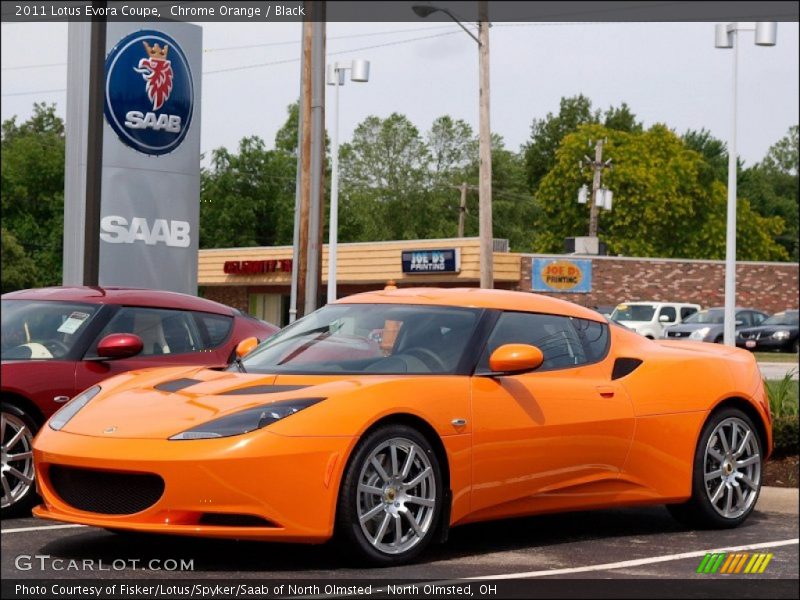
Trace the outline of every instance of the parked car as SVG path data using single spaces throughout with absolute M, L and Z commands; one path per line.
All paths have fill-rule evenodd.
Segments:
M 725 307 L 717 307 L 698 311 L 687 318 L 683 323 L 664 328 L 662 337 L 666 339 L 683 339 L 719 343 L 723 342 Z M 765 313 L 751 308 L 735 308 L 735 326 L 736 332 L 741 328 L 756 326 L 760 324 L 769 316 Z
M 594 311 L 595 310 L 609 319 L 615 309 L 615 305 L 598 305 L 593 307 Z
M 504 290 L 409 288 L 360 294 L 333 302 L 282 330 L 223 372 L 197 368 L 172 368 L 119 376 L 88 389 L 53 416 L 34 441 L 35 462 L 44 503 L 33 510 L 39 518 L 124 531 L 318 544 L 336 535 L 356 560 L 384 566 L 411 561 L 458 524 L 540 513 L 629 505 L 668 504 L 675 517 L 702 527 L 727 528 L 742 524 L 754 508 L 761 484 L 762 465 L 773 449 L 767 396 L 754 356 L 738 348 L 649 340 L 610 323 L 593 310 L 554 298 Z
M 796 353 L 800 351 L 798 340 L 799 339 L 798 310 L 794 309 L 776 313 L 765 320 L 757 327 L 744 328 L 739 331 L 736 340 L 736 345 L 753 351 L 764 350 L 764 351 L 779 350 Z
M 2 373 L 2 505 L 3 516 L 24 508 L 33 494 L 32 440 L 42 423 L 77 393 L 107 378 L 130 370 L 156 366 L 196 364 L 222 368 L 231 361 L 237 342 L 252 336 L 264 340 L 279 328 L 263 323 L 237 310 L 212 301 L 178 293 L 136 289 L 88 287 L 55 287 L 14 292 L 2 295 Z
M 664 327 L 681 323 L 690 316 L 699 311 L 701 307 L 695 304 L 668 302 L 626 302 L 618 305 L 609 318 L 650 339 L 657 339 L 662 337 Z

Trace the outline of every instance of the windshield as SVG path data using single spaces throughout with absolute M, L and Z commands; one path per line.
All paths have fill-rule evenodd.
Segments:
M 374 374 L 426 374 L 431 373 L 454 374 L 477 323 L 481 310 L 450 307 L 389 304 L 357 305 L 335 304 L 324 307 L 277 333 L 262 344 L 241 361 L 247 372 Z
M 655 312 L 655 307 L 649 304 L 637 305 L 627 305 L 623 304 L 616 307 L 610 318 L 619 321 L 634 321 L 647 322 L 651 321 Z
M 722 324 L 724 321 L 724 310 L 713 309 L 715 310 L 703 310 L 695 313 L 685 320 L 684 323 L 691 324 Z
M 769 325 L 775 325 L 798 326 L 798 312 L 790 313 L 786 312 L 784 313 L 778 313 L 769 317 L 761 323 L 762 326 Z
M 62 302 L 19 300 L 2 300 L 2 324 L 1 328 L 2 342 L 2 360 L 22 359 L 50 360 L 64 358 L 70 351 L 98 309 L 97 305 Z

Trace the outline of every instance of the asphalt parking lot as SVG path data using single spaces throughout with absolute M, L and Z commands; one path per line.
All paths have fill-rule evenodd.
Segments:
M 673 520 L 663 506 L 541 516 L 453 528 L 448 544 L 432 547 L 417 564 L 380 570 L 355 568 L 329 544 L 318 546 L 289 545 L 155 536 L 127 536 L 87 527 L 63 526 L 30 518 L 6 520 L 2 523 L 2 577 L 18 579 L 73 579 L 90 577 L 94 579 L 227 579 L 325 579 L 388 578 L 426 580 L 449 580 L 462 578 L 551 577 L 574 578 L 648 578 L 685 579 L 709 577 L 695 572 L 706 552 L 762 552 L 775 554 L 764 573 L 758 578 L 798 580 L 798 543 L 797 490 L 765 488 L 756 511 L 741 528 L 721 531 L 690 531 Z M 170 567 L 170 561 L 191 561 L 193 570 L 151 570 L 148 565 Z
M 759 367 L 763 376 L 767 379 L 782 379 L 786 374 L 791 372 L 793 380 L 797 380 L 800 369 L 797 363 L 764 362 L 760 362 Z

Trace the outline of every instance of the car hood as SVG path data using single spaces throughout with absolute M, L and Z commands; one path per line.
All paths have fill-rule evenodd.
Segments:
M 357 376 L 287 375 L 263 375 L 211 370 L 203 368 L 163 368 L 127 373 L 101 383 L 102 391 L 83 408 L 61 430 L 73 434 L 101 437 L 111 435 L 115 438 L 142 438 L 163 439 L 201 424 L 244 409 L 296 398 L 328 398 L 391 379 L 391 376 L 371 376 L 363 379 Z

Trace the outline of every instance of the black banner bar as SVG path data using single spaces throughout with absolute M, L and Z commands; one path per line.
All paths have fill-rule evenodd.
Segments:
M 514 1 L 494 0 L 489 3 L 489 19 L 494 22 L 624 22 L 693 21 L 799 21 L 800 7 L 795 1 L 683 1 Z M 6 22 L 87 21 L 105 18 L 109 21 L 259 22 L 299 22 L 306 16 L 302 1 L 222 1 L 152 1 L 108 2 L 105 10 L 101 10 L 89 0 L 79 1 L 40 1 L 2 2 L 1 21 Z M 387 0 L 366 2 L 328 0 L 325 20 L 329 22 L 415 22 L 421 20 L 412 10 L 413 5 L 420 4 L 420 0 L 404 1 Z M 478 1 L 441 1 L 434 4 L 467 21 L 477 21 Z M 448 14 L 440 10 L 427 17 L 426 22 L 450 22 Z

